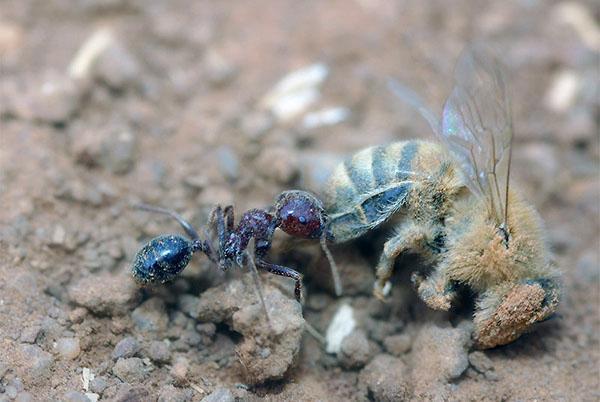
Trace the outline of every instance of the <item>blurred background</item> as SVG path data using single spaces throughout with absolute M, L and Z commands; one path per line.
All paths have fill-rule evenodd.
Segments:
M 129 209 L 131 203 L 142 202 L 174 208 L 200 227 L 214 204 L 234 204 L 237 212 L 269 205 L 283 189 L 299 188 L 319 193 L 333 165 L 366 146 L 413 138 L 433 139 L 432 133 L 415 111 L 388 92 L 384 81 L 391 76 L 416 90 L 438 115 L 453 84 L 453 67 L 465 44 L 479 40 L 494 49 L 507 68 L 515 125 L 513 184 L 519 186 L 545 219 L 547 236 L 564 275 L 564 296 L 559 316 L 547 327 L 508 346 L 484 354 L 463 349 L 459 357 L 470 360 L 457 377 L 433 378 L 436 387 L 409 383 L 405 396 L 415 398 L 514 400 L 596 400 L 599 395 L 599 272 L 600 268 L 599 93 L 600 9 L 595 1 L 335 1 L 217 1 L 63 0 L 0 0 L 0 205 L 0 400 L 93 400 L 198 400 L 222 386 L 240 400 L 263 397 L 278 400 L 395 399 L 393 390 L 376 388 L 369 379 L 378 368 L 364 365 L 382 353 L 394 354 L 413 379 L 436 368 L 422 365 L 423 355 L 413 343 L 429 322 L 400 306 L 394 316 L 397 324 L 383 335 L 367 330 L 367 356 L 362 363 L 345 364 L 323 353 L 312 340 L 305 340 L 296 368 L 275 384 L 245 389 L 234 349 L 238 335 L 218 325 L 207 336 L 184 311 L 180 295 L 194 295 L 223 280 L 202 257 L 172 287 L 141 294 L 128 278 L 128 263 L 144 239 L 178 228 L 169 220 Z M 319 276 L 318 249 L 292 250 L 285 237 L 278 235 L 271 255 L 308 274 L 307 319 L 323 331 L 337 304 L 328 287 L 311 282 L 310 268 Z M 354 258 L 351 250 L 340 248 L 333 251 L 346 265 L 347 303 L 371 306 L 372 264 L 377 252 Z M 114 345 L 130 337 L 138 343 L 131 363 L 129 375 L 115 374 Z M 143 311 L 165 327 L 149 334 L 127 313 L 145 300 L 156 301 Z M 164 359 L 153 358 L 148 346 L 167 339 Z M 450 325 L 456 318 L 436 315 L 432 320 Z M 222 355 L 198 352 L 216 344 Z M 172 369 L 184 365 L 183 381 Z M 97 382 L 90 389 L 90 372 Z M 98 285 L 96 294 L 87 288 Z

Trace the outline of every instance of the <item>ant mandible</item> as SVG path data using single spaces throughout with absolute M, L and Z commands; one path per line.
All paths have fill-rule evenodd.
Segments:
M 293 190 L 282 192 L 278 197 L 274 206 L 268 209 L 251 209 L 243 214 L 238 225 L 234 228 L 234 215 L 233 206 L 217 207 L 211 212 L 208 224 L 213 236 L 206 231 L 206 240 L 201 240 L 196 230 L 178 214 L 168 209 L 140 204 L 139 209 L 168 215 L 178 221 L 190 239 L 177 235 L 161 235 L 151 240 L 137 252 L 132 265 L 133 276 L 141 283 L 158 282 L 166 282 L 173 279 L 187 266 L 195 252 L 201 251 L 222 270 L 226 270 L 235 264 L 240 267 L 248 265 L 253 273 L 258 293 L 265 310 L 264 300 L 258 278 L 256 267 L 277 275 L 288 277 L 295 280 L 295 297 L 300 302 L 302 291 L 302 277 L 300 273 L 290 268 L 271 263 L 264 260 L 265 255 L 271 247 L 274 230 L 279 228 L 291 236 L 307 239 L 318 239 L 330 263 L 336 294 L 341 295 L 341 283 L 335 263 L 325 243 L 330 237 L 327 227 L 328 217 L 321 202 L 313 195 L 304 191 Z M 216 250 L 210 240 L 211 236 L 217 240 Z M 250 244 L 251 252 L 246 251 Z

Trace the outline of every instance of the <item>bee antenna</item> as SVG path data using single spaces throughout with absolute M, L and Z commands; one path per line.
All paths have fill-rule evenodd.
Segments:
M 320 243 L 321 247 L 327 258 L 329 263 L 333 281 L 334 285 L 335 292 L 338 297 L 342 295 L 342 285 L 341 280 L 337 266 L 333 257 L 326 243 L 326 236 L 324 235 L 320 237 Z
M 508 226 L 508 210 L 509 186 L 510 174 L 512 158 L 512 145 L 513 139 L 512 135 L 510 139 L 509 152 L 507 166 L 506 182 L 505 189 L 505 198 L 504 219 L 505 225 Z

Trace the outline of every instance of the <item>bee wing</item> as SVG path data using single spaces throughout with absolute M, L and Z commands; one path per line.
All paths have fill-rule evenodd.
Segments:
M 467 185 L 474 194 L 488 199 L 490 207 L 500 222 L 506 219 L 506 197 L 508 190 L 508 183 L 510 163 L 510 153 L 513 133 L 510 106 L 506 88 L 504 72 L 499 63 L 490 53 L 480 46 L 474 46 L 464 51 L 457 64 L 455 75 L 455 86 L 444 106 L 440 134 L 443 141 L 460 164 L 467 181 Z

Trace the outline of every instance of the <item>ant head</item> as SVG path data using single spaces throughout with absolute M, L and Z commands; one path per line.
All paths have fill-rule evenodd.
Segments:
M 275 215 L 281 229 L 290 235 L 297 237 L 312 239 L 316 239 L 321 238 L 326 231 L 326 225 L 328 219 L 322 204 L 318 199 L 309 193 L 303 191 L 293 190 L 282 192 L 279 196 L 275 205 Z
M 166 282 L 176 277 L 188 264 L 194 252 L 197 248 L 195 243 L 179 235 L 162 235 L 153 239 L 141 248 L 135 256 L 132 265 L 132 271 L 134 278 L 138 281 L 143 283 Z

